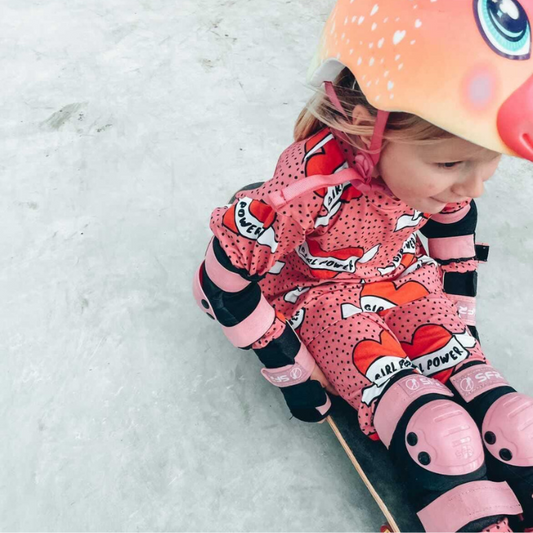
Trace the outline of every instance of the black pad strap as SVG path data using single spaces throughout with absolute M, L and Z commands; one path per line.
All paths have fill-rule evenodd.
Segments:
M 481 262 L 488 262 L 489 248 L 490 250 L 489 245 L 485 244 L 475 244 L 476 255 L 476 259 Z
M 266 347 L 260 349 L 254 350 L 261 362 L 268 368 L 278 368 L 295 363 L 295 358 L 301 347 L 301 341 L 287 322 L 285 329 L 280 337 L 270 341 Z
M 251 283 L 244 289 L 236 293 L 229 293 L 222 290 L 211 280 L 207 274 L 204 263 L 202 266 L 202 287 L 215 313 L 216 317 L 221 324 L 226 327 L 231 327 L 237 325 L 248 317 L 257 307 L 261 299 L 261 289 L 257 283 Z
M 449 272 L 444 272 L 444 280 L 443 287 L 445 292 L 449 294 L 459 295 L 471 297 L 475 297 L 477 294 L 477 285 L 478 275 L 476 271 L 465 272 L 467 273 Z

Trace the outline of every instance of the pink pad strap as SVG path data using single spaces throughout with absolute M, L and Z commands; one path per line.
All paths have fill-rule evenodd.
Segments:
M 260 302 L 252 313 L 245 319 L 237 325 L 230 327 L 223 327 L 223 332 L 233 345 L 240 348 L 245 348 L 250 346 L 264 335 L 272 325 L 276 317 L 274 309 L 262 294 Z
M 205 259 L 206 272 L 209 277 L 217 287 L 226 292 L 230 292 L 234 293 L 242 290 L 248 286 L 250 282 L 241 277 L 239 274 L 227 270 L 217 259 L 213 248 L 213 241 L 212 239 L 208 247 Z
M 503 386 L 509 386 L 508 382 L 499 372 L 489 365 L 483 364 L 473 366 L 461 371 L 449 379 L 462 398 L 468 403 L 486 391 Z
M 453 301 L 454 301 L 457 307 L 460 317 L 466 325 L 475 326 L 476 324 L 476 298 L 460 295 L 451 294 L 447 293 L 447 297 Z
M 374 420 L 374 425 L 380 439 L 388 449 L 397 424 L 403 414 L 409 405 L 421 396 L 432 393 L 435 393 L 451 397 L 453 396 L 452 392 L 444 385 L 437 380 L 420 375 L 416 374 L 407 376 L 394 383 L 381 399 L 376 409 Z
M 487 481 L 475 481 L 460 485 L 442 495 L 417 514 L 425 530 L 429 532 L 456 532 L 470 522 L 494 515 L 517 515 L 522 512 L 522 508 L 516 496 L 506 482 L 498 483 Z
M 428 239 L 429 253 L 431 257 L 436 259 L 445 260 L 464 258 L 472 258 L 476 256 L 474 238 L 473 233 L 469 235 L 466 235 L 453 237 L 433 238 Z
M 304 344 L 302 343 L 294 362 L 296 363 L 275 369 L 263 368 L 260 373 L 272 384 L 280 388 L 292 386 L 307 381 L 311 375 L 316 366 L 316 362 L 310 354 Z

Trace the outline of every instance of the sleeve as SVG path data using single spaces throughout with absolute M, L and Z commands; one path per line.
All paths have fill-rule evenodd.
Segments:
M 422 234 L 428 238 L 428 254 L 440 264 L 443 274 L 443 288 L 450 298 L 456 302 L 460 316 L 470 328 L 473 334 L 477 337 L 475 300 L 477 293 L 477 269 L 479 262 L 485 262 L 488 257 L 488 246 L 484 244 L 476 244 L 475 237 L 477 222 L 477 208 L 475 202 L 471 201 L 458 204 L 450 204 L 440 213 L 433 216 L 421 230 Z
M 235 346 L 246 349 L 253 348 L 266 367 L 278 367 L 293 363 L 301 348 L 300 341 L 281 313 L 275 311 L 262 294 L 258 282 L 278 267 L 278 263 L 282 258 L 304 242 L 307 235 L 315 230 L 315 221 L 322 206 L 322 198 L 311 192 L 276 210 L 268 203 L 271 193 L 281 190 L 305 177 L 300 169 L 292 147 L 292 152 L 285 151 L 280 158 L 273 178 L 253 190 L 243 190 L 237 193 L 233 202 L 229 205 L 217 208 L 211 213 L 210 226 L 213 236 L 198 274 L 200 287 L 204 294 L 199 297 L 204 310 L 220 323 L 226 336 Z

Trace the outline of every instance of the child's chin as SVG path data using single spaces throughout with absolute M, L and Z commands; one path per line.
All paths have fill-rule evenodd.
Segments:
M 412 203 L 411 207 L 421 212 L 431 214 L 437 214 L 441 212 L 445 208 L 446 204 L 432 199 L 423 199 L 425 200 L 416 201 Z

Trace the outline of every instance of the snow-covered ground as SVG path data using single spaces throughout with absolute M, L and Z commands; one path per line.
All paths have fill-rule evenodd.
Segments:
M 0 87 L 0 356 L 0 530 L 163 531 L 373 531 L 383 522 L 380 514 L 327 425 L 314 426 L 291 420 L 280 393 L 260 376 L 255 354 L 233 349 L 216 326 L 197 310 L 191 296 L 191 279 L 209 241 L 208 214 L 243 184 L 270 178 L 280 152 L 291 142 L 292 125 L 310 93 L 304 78 L 316 41 L 334 0 L 268 0 L 132 0 L 3 0 L 0 6 L 2 83 Z M 531 262 L 533 258 L 532 166 L 507 157 L 480 202 L 479 240 L 492 244 L 490 263 L 480 268 L 479 327 L 485 352 L 519 390 L 532 391 Z

